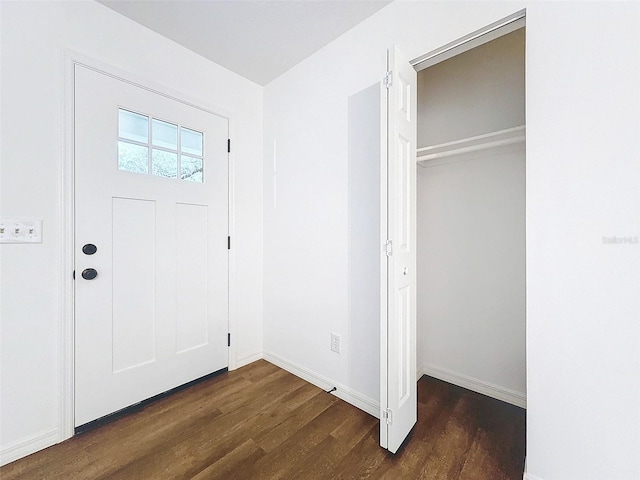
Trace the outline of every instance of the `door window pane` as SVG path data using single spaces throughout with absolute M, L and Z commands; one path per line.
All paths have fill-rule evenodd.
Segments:
M 192 154 L 198 156 L 203 156 L 203 133 L 181 127 L 181 151 L 185 153 Z
M 159 176 L 171 178 L 177 178 L 178 164 L 177 154 L 157 149 L 152 149 L 152 173 Z
M 181 155 L 181 178 L 184 180 L 202 183 L 203 181 L 203 160 L 200 158 L 196 158 L 184 155 Z
M 178 124 L 154 118 L 150 116 L 119 108 L 118 113 L 118 168 L 124 171 L 148 174 L 198 183 L 204 183 L 204 133 L 183 127 Z
M 149 151 L 148 147 L 134 144 L 122 141 L 118 141 L 118 169 L 126 171 L 140 173 L 148 173 L 148 161 Z
M 152 145 L 178 151 L 177 142 L 177 125 L 154 119 L 152 121 Z
M 147 116 L 142 115 L 122 109 L 119 109 L 119 120 L 118 125 L 120 138 L 131 140 L 142 143 L 148 143 L 149 119 Z

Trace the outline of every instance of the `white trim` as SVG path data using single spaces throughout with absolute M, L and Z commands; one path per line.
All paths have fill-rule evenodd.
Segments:
M 451 158 L 469 153 L 482 151 L 519 143 L 524 143 L 526 140 L 526 126 L 520 126 L 471 137 L 441 144 L 420 148 L 417 151 L 417 155 L 416 159 L 419 166 L 424 167 L 436 166 L 456 162 L 461 159 Z
M 52 429 L 44 430 L 39 433 L 31 435 L 5 445 L 0 451 L 0 466 L 2 466 L 55 444 L 58 442 L 59 434 L 57 427 Z
M 380 404 L 374 400 L 328 378 L 318 374 L 306 368 L 293 363 L 277 355 L 271 353 L 263 352 L 263 358 L 267 361 L 316 386 L 326 391 L 335 387 L 338 389 L 331 394 L 377 418 L 380 418 Z
M 228 370 L 231 371 L 239 367 L 237 356 L 237 343 L 239 335 L 236 329 L 236 311 L 234 299 L 235 293 L 238 289 L 236 287 L 236 272 L 235 211 L 235 149 L 233 140 L 235 131 L 235 126 L 229 118 L 228 123 L 228 138 L 231 142 L 231 152 L 228 153 L 228 234 L 231 238 L 231 248 L 228 252 L 228 332 L 231 337 L 231 344 L 228 351 Z
M 379 240 L 380 284 L 380 362 L 379 366 L 380 378 L 380 391 L 379 398 L 380 407 L 376 416 L 380 419 L 383 410 L 388 410 L 388 383 L 388 337 L 388 258 L 383 248 L 388 238 L 388 163 L 387 159 L 388 131 L 388 91 L 382 79 L 380 86 L 380 102 L 381 108 L 380 119 L 380 201 L 380 235 Z M 387 422 L 380 422 L 379 435 L 379 442 L 381 447 L 386 449 L 388 445 Z
M 424 374 L 476 392 L 511 404 L 526 409 L 526 394 L 482 380 L 432 365 L 425 365 L 423 368 Z
M 418 72 L 462 53 L 526 26 L 526 10 L 522 10 L 505 18 L 473 32 L 463 37 L 414 59 L 411 63 Z
M 64 102 L 63 107 L 63 156 L 61 172 L 61 206 L 62 216 L 60 237 L 62 250 L 61 281 L 61 326 L 59 344 L 61 355 L 59 394 L 59 441 L 71 438 L 74 434 L 74 425 L 75 397 L 74 393 L 75 363 L 75 305 L 73 272 L 75 268 L 74 261 L 74 239 L 75 217 L 74 198 L 75 192 L 74 131 L 74 96 L 75 78 L 74 73 L 75 63 L 70 52 L 64 51 L 63 58 Z
M 60 292 L 62 321 L 60 329 L 59 348 L 62 353 L 59 389 L 60 395 L 59 416 L 59 427 L 56 431 L 57 438 L 52 442 L 39 448 L 44 448 L 54 443 L 72 437 L 74 433 L 74 365 L 75 359 L 74 336 L 74 287 L 72 277 L 74 258 L 74 223 L 75 219 L 74 202 L 75 189 L 74 168 L 74 102 L 75 68 L 76 64 L 216 116 L 227 119 L 230 139 L 236 129 L 232 121 L 232 113 L 203 100 L 134 74 L 104 63 L 96 59 L 71 50 L 63 50 L 64 93 L 63 112 L 63 161 L 60 180 L 61 188 L 61 208 L 63 215 L 60 234 L 62 249 L 62 258 L 64 263 L 61 267 L 62 277 Z M 229 255 L 229 295 L 228 330 L 232 335 L 232 345 L 229 349 L 228 366 L 230 370 L 237 368 L 235 343 L 237 339 L 233 296 L 236 277 L 235 258 L 232 248 Z M 233 150 L 229 155 L 229 233 L 233 238 L 234 226 L 234 171 Z
M 124 82 L 134 86 L 140 88 L 205 112 L 230 120 L 232 116 L 231 112 L 210 103 L 206 100 L 194 97 L 185 92 L 180 91 L 149 79 L 100 61 L 96 59 L 71 50 L 65 50 L 65 57 L 73 63 Z
M 264 358 L 262 352 L 257 352 L 259 353 L 256 353 L 239 358 L 236 359 L 236 363 L 235 368 L 240 368 L 247 365 Z M 228 369 L 231 370 L 231 368 Z

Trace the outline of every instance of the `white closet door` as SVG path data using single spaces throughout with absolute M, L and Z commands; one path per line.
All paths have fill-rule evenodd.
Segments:
M 81 425 L 228 366 L 228 294 L 228 155 L 227 150 L 228 120 L 143 88 L 81 66 L 75 66 L 75 318 L 75 426 Z
M 417 74 L 415 70 L 396 48 L 388 51 L 388 70 L 390 74 L 390 84 L 387 91 L 387 236 L 389 243 L 387 249 L 387 297 L 386 322 L 383 314 L 381 342 L 381 348 L 387 350 L 381 356 L 381 445 L 395 454 L 417 420 L 416 345 L 416 145 Z

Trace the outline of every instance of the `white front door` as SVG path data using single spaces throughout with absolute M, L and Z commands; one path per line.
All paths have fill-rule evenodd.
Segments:
M 386 196 L 387 200 L 386 224 L 388 244 L 386 262 L 387 286 L 386 319 L 383 311 L 381 347 L 386 350 L 381 356 L 381 445 L 395 454 L 417 420 L 416 345 L 416 147 L 417 73 L 407 60 L 394 48 L 388 51 L 387 128 Z
M 126 81 L 77 65 L 75 74 L 75 426 L 81 425 L 228 366 L 228 296 L 228 120 Z

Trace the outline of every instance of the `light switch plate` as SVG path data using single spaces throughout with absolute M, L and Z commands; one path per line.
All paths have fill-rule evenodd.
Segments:
M 0 243 L 42 243 L 42 220 L 35 219 L 15 218 L 0 218 Z

